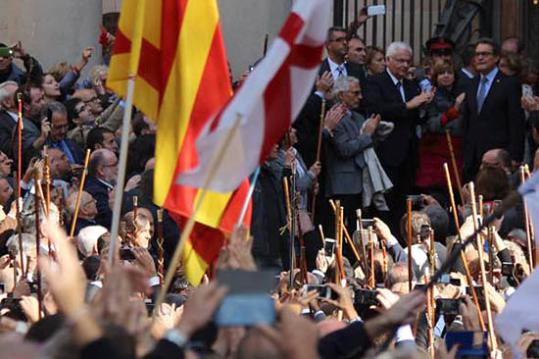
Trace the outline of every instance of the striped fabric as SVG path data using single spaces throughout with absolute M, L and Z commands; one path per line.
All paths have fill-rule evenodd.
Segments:
M 130 63 L 135 63 L 133 72 L 136 76 L 134 104 L 157 124 L 156 162 L 154 180 L 154 202 L 175 214 L 180 225 L 192 214 L 199 192 L 197 188 L 178 185 L 176 180 L 179 174 L 197 166 L 198 158 L 195 149 L 195 140 L 209 120 L 229 99 L 232 93 L 216 0 L 124 0 L 107 82 L 108 87 L 125 98 Z M 197 224 L 183 254 L 183 263 L 188 279 L 197 285 L 208 266 L 217 256 L 225 235 L 232 230 L 241 210 L 249 184 L 245 179 L 236 192 L 221 193 L 209 192 L 196 215 Z M 244 225 L 250 225 L 250 208 L 244 220 Z M 137 38 L 137 19 L 142 26 Z
M 273 146 L 285 133 L 299 113 L 311 91 L 321 60 L 327 30 L 330 24 L 331 0 L 299 0 L 294 3 L 293 9 L 265 57 L 257 66 L 221 114 L 208 124 L 197 141 L 197 150 L 201 159 L 200 164 L 195 170 L 181 175 L 180 182 L 194 186 L 201 183 L 209 170 L 209 160 L 221 141 L 233 133 L 231 142 L 215 179 L 210 186 L 213 190 L 226 192 L 237 187 L 245 176 L 249 175 L 258 166 L 265 161 Z M 237 131 L 232 131 L 237 120 L 240 115 L 240 123 Z

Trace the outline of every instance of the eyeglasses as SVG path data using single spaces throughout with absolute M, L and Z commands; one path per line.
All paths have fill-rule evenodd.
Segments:
M 77 115 L 78 115 L 84 111 L 88 109 L 89 108 L 85 105 L 84 105 L 77 111 Z
M 57 130 L 65 129 L 69 128 L 69 124 L 65 123 L 67 124 L 53 125 L 51 127 L 52 129 Z
M 493 55 L 493 52 L 475 52 L 475 56 L 478 57 L 485 57 Z
M 116 163 L 110 164 L 106 164 L 102 166 L 106 167 L 116 167 L 118 165 L 118 161 L 114 162 Z
M 94 198 L 91 199 L 87 201 L 83 204 L 82 203 L 82 207 L 84 207 L 88 205 L 89 204 L 93 203 L 97 203 L 97 200 Z
M 411 64 L 411 59 L 402 59 L 391 57 L 389 58 L 392 60 L 400 64 Z
M 344 42 L 346 41 L 346 37 L 340 37 L 330 40 L 330 42 Z

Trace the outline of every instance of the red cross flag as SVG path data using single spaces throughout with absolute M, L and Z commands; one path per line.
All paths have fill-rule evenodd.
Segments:
M 217 167 L 208 188 L 214 191 L 228 192 L 238 187 L 244 178 L 252 173 L 258 165 L 264 162 L 274 145 L 285 133 L 299 113 L 312 89 L 321 60 L 327 30 L 330 25 L 331 0 L 298 0 L 266 56 L 256 67 L 236 94 L 218 115 L 211 120 L 198 137 L 196 144 L 198 155 L 198 167 L 179 176 L 179 183 L 200 188 L 210 169 L 214 153 L 227 141 L 226 152 Z

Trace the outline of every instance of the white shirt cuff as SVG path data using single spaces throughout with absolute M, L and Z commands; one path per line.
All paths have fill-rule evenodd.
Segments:
M 154 276 L 149 279 L 149 283 L 150 287 L 151 287 L 155 286 L 160 285 L 160 281 L 158 276 Z
M 398 241 L 392 234 L 387 241 L 387 248 L 389 248 L 399 243 L 398 242 Z
M 406 340 L 410 340 L 414 341 L 415 339 L 410 325 L 404 325 L 398 328 L 396 335 L 396 342 L 401 342 Z

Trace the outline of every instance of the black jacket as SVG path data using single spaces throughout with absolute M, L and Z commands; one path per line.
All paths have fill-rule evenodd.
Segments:
M 393 130 L 386 139 L 377 146 L 377 153 L 383 165 L 398 166 L 410 158 L 410 155 L 414 153 L 416 140 L 415 132 L 415 126 L 420 123 L 419 109 L 409 110 L 406 109 L 406 105 L 402 100 L 400 92 L 393 82 L 387 71 L 368 78 L 366 87 L 363 91 L 364 97 L 363 101 L 368 115 L 375 114 L 380 114 L 383 121 L 393 122 L 395 126 Z M 420 89 L 416 82 L 404 79 L 403 86 L 406 101 L 410 100 L 414 97 L 420 94 Z
M 109 193 L 110 189 L 104 184 L 94 177 L 88 177 L 84 185 L 84 190 L 92 195 L 96 202 L 98 213 L 95 219 L 98 224 L 103 226 L 110 229 L 112 218 L 112 211 L 109 206 Z
M 479 167 L 483 154 L 489 150 L 497 148 L 502 148 L 508 151 L 512 159 L 518 162 L 522 161 L 524 149 L 524 142 L 525 126 L 524 113 L 520 104 L 521 92 L 521 84 L 517 78 L 503 75 L 499 70 L 491 86 L 480 113 L 478 113 L 477 102 L 477 94 L 480 78 L 476 77 L 466 93 L 466 99 L 462 107 L 462 112 L 464 140 L 464 169 L 465 175 L 468 179 L 472 179 Z

